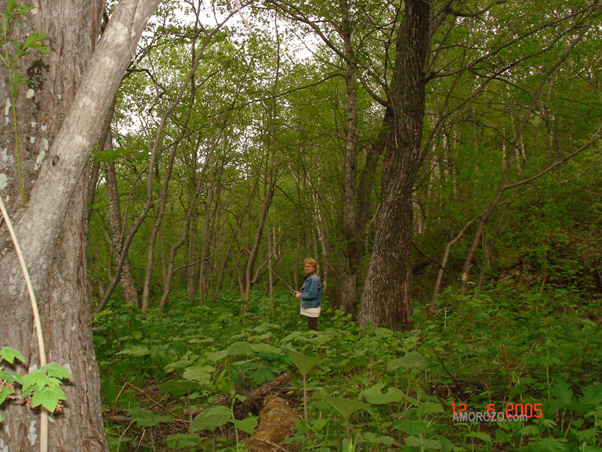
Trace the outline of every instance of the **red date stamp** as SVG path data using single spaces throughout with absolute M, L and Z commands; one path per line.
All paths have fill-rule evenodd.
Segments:
M 472 422 L 477 421 L 481 422 L 506 421 L 526 421 L 530 418 L 540 418 L 543 414 L 541 407 L 543 403 L 506 403 L 502 411 L 495 411 L 495 403 L 488 403 L 486 412 L 480 411 L 467 411 L 467 405 L 464 403 L 452 403 L 453 411 L 452 421 L 468 421 Z

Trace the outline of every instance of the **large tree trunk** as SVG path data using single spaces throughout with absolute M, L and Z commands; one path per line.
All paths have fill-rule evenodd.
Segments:
M 429 27 L 431 6 L 428 0 L 406 0 L 404 19 L 397 37 L 397 53 L 389 102 L 393 112 L 393 121 L 390 125 L 386 156 L 384 162 L 382 196 L 376 227 L 373 252 L 361 301 L 358 319 L 361 325 L 373 324 L 396 328 L 404 327 L 411 328 L 412 301 L 411 296 L 412 272 L 411 246 L 412 240 L 413 216 L 411 196 L 418 171 L 425 159 L 421 147 L 425 101 L 426 72 L 430 43 Z
M 92 342 L 90 299 L 87 284 L 86 258 L 87 232 L 87 180 L 82 178 L 72 198 L 57 246 L 56 257 L 53 261 L 49 282 L 44 291 L 47 295 L 42 309 L 45 322 L 44 329 L 49 362 L 55 362 L 68 366 L 74 378 L 73 384 L 64 388 L 68 400 L 65 406 L 64 414 L 58 417 L 60 425 L 52 425 L 50 432 L 50 444 L 54 445 L 53 451 L 98 451 L 106 449 L 103 426 L 101 417 L 100 380 Z
M 358 120 L 356 81 L 357 76 L 354 64 L 355 59 L 352 44 L 352 27 L 349 15 L 349 6 L 347 0 L 342 0 L 340 4 L 341 10 L 342 36 L 344 44 L 344 53 L 347 58 L 346 65 L 346 87 L 347 119 L 345 143 L 346 150 L 343 165 L 343 235 L 345 246 L 343 252 L 343 264 L 337 285 L 338 301 L 338 308 L 349 314 L 353 314 L 356 306 L 357 271 L 360 256 L 359 230 L 357 228 L 356 193 L 357 142 L 358 134 L 357 124 Z
M 21 158 L 25 190 L 30 203 L 23 208 L 16 169 L 15 142 L 8 126 L 0 130 L 0 195 L 7 201 L 39 301 L 48 360 L 70 367 L 74 383 L 64 388 L 68 399 L 64 414 L 57 416 L 50 428 L 50 450 L 75 452 L 107 450 L 101 418 L 98 369 L 95 361 L 90 328 L 90 309 L 85 262 L 87 181 L 82 176 L 94 143 L 99 134 L 103 118 L 106 114 L 143 28 L 159 1 L 123 0 L 117 8 L 93 59 L 90 58 L 98 37 L 104 1 L 41 0 L 31 2 L 37 9 L 22 17 L 26 22 L 19 24 L 11 38 L 23 43 L 25 34 L 34 31 L 47 33 L 48 57 L 35 52 L 19 63 L 21 68 L 31 81 L 28 86 L 21 88 L 16 109 L 21 146 Z M 21 351 L 26 358 L 26 369 L 40 364 L 30 305 L 12 244 L 8 239 L 6 227 L 1 225 L 0 234 L 0 346 L 11 346 Z M 3 452 L 22 452 L 39 449 L 40 416 L 24 406 L 7 404 L 4 408 L 0 447 Z M 6 73 L 3 67 L 0 71 L 0 97 L 8 98 L 10 88 L 6 83 Z M 7 11 L 7 1 L 0 0 L 0 11 Z

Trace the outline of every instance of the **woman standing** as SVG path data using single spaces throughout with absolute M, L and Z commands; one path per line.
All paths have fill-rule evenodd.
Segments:
M 304 260 L 304 269 L 306 273 L 306 277 L 300 291 L 294 291 L 295 296 L 301 299 L 301 305 L 300 314 L 307 318 L 308 329 L 317 331 L 318 321 L 321 311 L 321 297 L 322 289 L 320 279 L 316 273 L 317 267 L 317 261 L 311 257 Z

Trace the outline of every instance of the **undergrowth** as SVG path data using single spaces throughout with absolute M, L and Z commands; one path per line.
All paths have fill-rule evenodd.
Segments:
M 511 288 L 499 287 L 473 296 L 458 296 L 448 292 L 441 297 L 436 318 L 430 318 L 418 307 L 415 312 L 416 328 L 408 332 L 394 332 L 384 328 L 361 329 L 341 313 L 326 312 L 320 319 L 320 333 L 306 332 L 294 299 L 288 294 L 275 297 L 273 304 L 264 295 L 254 294 L 241 314 L 242 301 L 237 297 L 223 295 L 215 305 L 189 305 L 184 295 L 171 297 L 169 313 L 151 312 L 144 316 L 138 310 L 115 302 L 95 319 L 95 344 L 102 376 L 102 395 L 105 408 L 105 423 L 112 451 L 154 450 L 223 451 L 245 450 L 244 439 L 255 430 L 258 418 L 233 419 L 232 408 L 236 400 L 245 400 L 245 393 L 289 371 L 293 377 L 290 398 L 300 412 L 293 435 L 281 445 L 282 450 L 297 451 L 452 451 L 602 451 L 602 343 L 596 306 L 565 290 L 516 292 Z M 461 421 L 454 410 L 466 413 L 505 412 L 529 415 L 527 420 Z M 307 388 L 307 422 L 303 420 L 303 385 Z

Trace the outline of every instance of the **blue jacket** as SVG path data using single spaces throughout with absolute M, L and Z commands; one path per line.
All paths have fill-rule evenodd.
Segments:
M 322 289 L 320 279 L 316 273 L 306 278 L 302 286 L 300 291 L 301 305 L 304 308 L 313 308 L 321 306 L 321 297 Z

